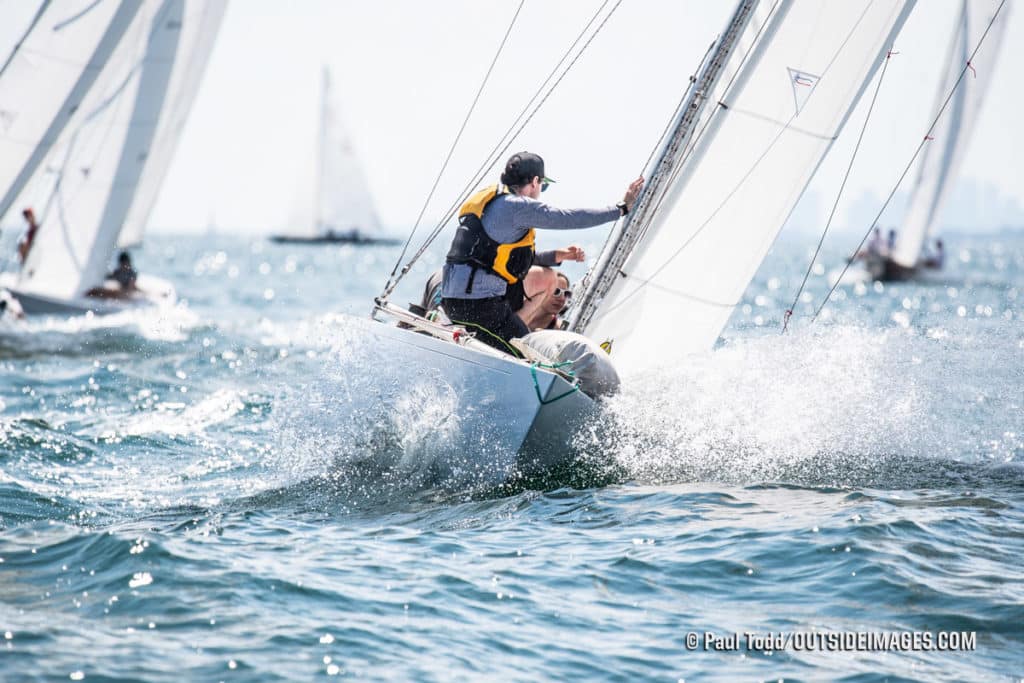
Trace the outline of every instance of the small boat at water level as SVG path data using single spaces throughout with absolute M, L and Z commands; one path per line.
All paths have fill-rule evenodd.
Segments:
M 328 230 L 323 234 L 308 236 L 280 234 L 270 236 L 269 241 L 280 244 L 300 244 L 311 245 L 332 244 L 379 245 L 394 245 L 401 244 L 400 240 L 396 238 L 379 237 L 371 235 L 365 235 L 357 230 L 345 233 L 337 233 L 332 230 Z
M 26 315 L 72 316 L 89 314 L 108 315 L 141 308 L 173 305 L 176 301 L 176 293 L 172 284 L 166 280 L 154 276 L 140 275 L 133 290 L 126 292 L 114 280 L 105 280 L 101 286 L 94 288 L 87 294 L 70 297 L 59 297 L 19 290 L 16 277 L 8 275 L 0 277 L 0 285 L 20 306 L 20 310 Z

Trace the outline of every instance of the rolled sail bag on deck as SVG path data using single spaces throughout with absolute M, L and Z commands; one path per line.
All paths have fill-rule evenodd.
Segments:
M 609 355 L 596 343 L 584 336 L 571 332 L 556 330 L 539 330 L 531 333 L 520 339 L 522 343 L 556 363 L 571 361 L 573 365 L 563 368 L 573 372 L 580 382 L 580 387 L 583 392 L 594 398 L 614 394 L 620 386 L 620 380 Z

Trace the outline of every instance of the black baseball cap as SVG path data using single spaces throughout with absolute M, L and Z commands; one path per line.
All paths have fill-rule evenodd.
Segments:
M 546 177 L 544 162 L 539 155 L 529 152 L 519 152 L 510 157 L 501 178 L 501 182 L 506 185 L 515 186 L 523 185 L 530 182 L 535 177 L 540 177 L 543 183 L 555 183 L 553 179 Z

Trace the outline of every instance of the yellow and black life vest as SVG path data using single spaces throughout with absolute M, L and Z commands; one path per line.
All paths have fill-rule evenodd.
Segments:
M 482 216 L 487 205 L 506 190 L 501 186 L 493 185 L 474 193 L 459 210 L 459 226 L 446 260 L 449 264 L 468 264 L 474 267 L 466 288 L 466 294 L 470 293 L 477 268 L 483 269 L 500 277 L 516 289 L 522 290 L 521 280 L 525 277 L 533 262 L 536 229 L 530 228 L 521 240 L 508 244 L 501 243 L 491 238 L 483 228 Z

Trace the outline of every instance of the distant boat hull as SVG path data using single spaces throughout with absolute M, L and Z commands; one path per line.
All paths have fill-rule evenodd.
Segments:
M 310 245 L 333 244 L 347 244 L 371 246 L 376 245 L 399 245 L 402 241 L 396 238 L 375 237 L 363 235 L 359 233 L 348 233 L 346 234 L 332 234 L 312 236 L 272 235 L 268 238 L 272 242 L 282 244 L 297 244 Z
M 919 281 L 934 280 L 941 269 L 920 265 L 908 268 L 887 257 L 873 257 L 865 260 L 865 267 L 874 280 L 884 282 Z
M 16 283 L 16 278 L 9 278 L 7 282 L 2 282 L 11 296 L 19 303 L 25 316 L 73 316 L 89 314 L 100 315 L 108 315 L 141 308 L 162 305 L 172 305 L 176 300 L 175 288 L 167 281 L 153 276 L 139 276 L 137 283 L 138 290 L 127 296 L 121 295 L 116 286 L 105 286 L 110 296 L 83 296 L 65 299 L 20 290 Z

